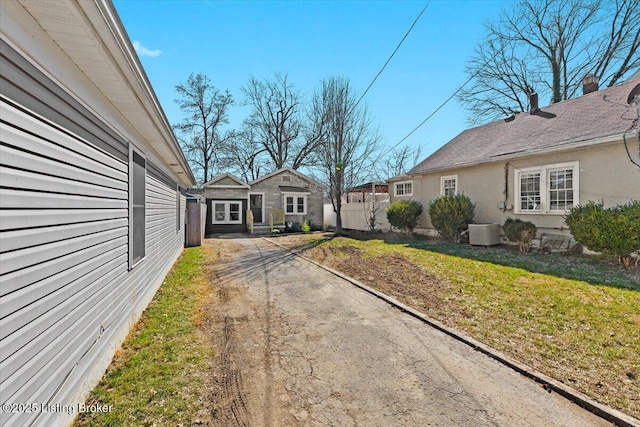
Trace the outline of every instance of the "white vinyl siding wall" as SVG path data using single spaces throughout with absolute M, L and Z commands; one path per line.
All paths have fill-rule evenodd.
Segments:
M 0 305 L 0 393 L 3 402 L 20 403 L 28 402 L 74 404 L 84 397 L 77 395 L 83 384 L 94 384 L 107 366 L 113 354 L 150 300 L 183 247 L 184 225 L 176 233 L 176 189 L 146 174 L 146 256 L 133 270 L 128 271 L 128 169 L 126 163 L 75 135 L 57 128 L 3 101 L 1 105 L 0 156 L 0 194 L 2 201 L 0 212 Z M 9 413 L 1 412 L 0 425 L 50 425 L 57 425 L 69 415 L 57 413 Z M 180 206 L 184 216 L 185 198 L 181 195 Z

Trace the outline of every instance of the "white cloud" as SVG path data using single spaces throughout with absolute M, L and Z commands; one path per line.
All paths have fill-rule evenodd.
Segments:
M 161 50 L 150 50 L 142 45 L 139 41 L 135 40 L 134 42 L 133 40 L 133 45 L 138 55 L 143 56 L 155 57 L 159 56 L 162 52 Z

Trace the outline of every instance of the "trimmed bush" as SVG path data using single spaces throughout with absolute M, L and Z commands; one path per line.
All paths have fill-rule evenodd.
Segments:
M 636 251 L 640 251 L 640 201 L 633 201 L 627 204 L 605 209 L 602 201 L 598 203 L 591 201 L 585 205 L 575 206 L 565 218 L 565 222 L 569 227 L 572 234 L 576 240 L 591 250 L 608 255 L 617 256 L 620 262 L 630 267 L 632 259 L 631 254 Z
M 306 221 L 302 223 L 301 230 L 301 231 L 306 234 L 307 234 L 311 231 L 311 227 Z
M 423 207 L 418 201 L 397 201 L 389 205 L 386 210 L 386 215 L 389 222 L 392 226 L 405 231 L 409 236 L 417 226 L 419 216 L 423 213 Z
M 458 194 L 454 196 L 443 196 L 431 201 L 428 212 L 433 226 L 445 240 L 459 243 L 462 233 L 468 228 L 468 224 L 472 222 L 474 215 L 475 204 L 471 202 L 470 198 L 463 194 Z
M 536 237 L 537 229 L 535 225 L 528 221 L 523 221 L 519 219 L 508 218 L 504 223 L 503 228 L 505 235 L 509 241 L 517 243 L 521 252 L 529 252 L 531 245 L 531 241 Z

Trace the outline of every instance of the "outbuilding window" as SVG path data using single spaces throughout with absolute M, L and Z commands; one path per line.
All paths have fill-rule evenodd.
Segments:
M 213 201 L 212 204 L 213 209 L 212 216 L 212 224 L 242 224 L 241 207 L 241 202 L 237 201 Z
M 299 194 L 285 194 L 284 201 L 285 201 L 284 205 L 285 213 L 292 215 L 305 215 L 307 212 L 307 195 Z
M 531 168 L 516 169 L 515 173 L 516 191 L 516 213 L 540 213 L 563 214 L 579 203 L 579 183 L 578 179 L 579 165 L 577 161 L 568 163 L 548 165 Z

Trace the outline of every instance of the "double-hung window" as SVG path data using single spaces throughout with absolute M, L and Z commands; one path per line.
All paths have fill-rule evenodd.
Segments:
M 441 196 L 447 196 L 452 197 L 457 194 L 457 175 L 452 175 L 450 176 L 442 176 L 440 179 L 440 192 Z
M 284 193 L 284 205 L 285 214 L 294 215 L 305 215 L 307 212 L 307 195 L 303 194 L 290 194 Z
M 401 182 L 395 183 L 395 195 L 398 196 L 412 196 L 413 193 L 412 188 L 412 182 L 410 181 L 404 181 L 406 182 Z
M 579 186 L 578 178 L 579 166 L 578 162 L 565 163 L 541 166 L 532 168 L 516 169 L 515 173 L 516 205 L 516 213 L 540 213 L 563 214 L 574 206 L 578 204 Z

